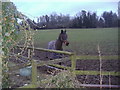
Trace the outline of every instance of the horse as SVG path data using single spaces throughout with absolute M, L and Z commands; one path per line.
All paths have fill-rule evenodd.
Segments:
M 67 40 L 68 36 L 67 35 L 66 30 L 61 30 L 61 31 L 57 39 L 58 40 L 53 40 L 48 43 L 48 45 L 47 49 L 58 50 L 59 50 L 63 51 L 63 47 L 62 47 L 64 43 L 67 47 L 69 44 L 69 42 Z M 61 54 L 55 53 L 49 53 L 50 59 L 53 60 L 51 59 L 61 58 Z M 48 51 L 46 57 L 47 59 L 48 57 Z

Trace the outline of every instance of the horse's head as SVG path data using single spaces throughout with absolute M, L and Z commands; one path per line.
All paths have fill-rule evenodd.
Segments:
M 67 47 L 69 44 L 69 42 L 67 40 L 67 34 L 65 29 L 65 31 L 61 30 L 61 32 L 59 36 L 59 40 L 62 41 Z

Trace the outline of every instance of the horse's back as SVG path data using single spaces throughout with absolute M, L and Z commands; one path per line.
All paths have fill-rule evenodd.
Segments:
M 50 49 L 55 50 L 55 46 L 56 40 L 51 40 L 53 41 L 48 42 L 48 44 L 47 48 Z M 54 57 L 54 53 L 52 52 L 47 52 L 46 55 L 47 58 L 53 59 Z
M 48 45 L 48 49 L 52 49 L 55 50 L 55 46 L 56 40 L 53 40 L 49 42 Z

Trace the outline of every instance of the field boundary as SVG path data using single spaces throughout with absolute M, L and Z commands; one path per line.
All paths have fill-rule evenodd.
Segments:
M 89 58 L 90 58 L 94 59 L 92 60 L 99 59 L 99 56 L 91 56 L 93 57 L 89 56 L 76 56 L 76 54 L 73 54 L 75 53 L 65 51 L 53 50 L 41 48 L 36 48 L 34 47 L 35 50 L 43 51 L 47 52 L 51 52 L 64 54 L 69 55 L 69 58 L 64 58 L 58 59 L 47 61 L 43 61 L 39 63 L 37 62 L 38 61 L 31 58 L 27 58 L 30 60 L 31 60 L 31 65 L 30 63 L 26 63 L 26 64 L 17 68 L 18 70 L 18 68 L 30 65 L 32 66 L 32 73 L 31 80 L 31 84 L 30 84 L 26 86 L 20 87 L 21 88 L 30 88 L 37 87 L 38 82 L 37 79 L 37 66 L 48 65 L 50 65 L 56 67 L 65 69 L 69 70 L 75 74 L 78 75 L 100 75 L 100 71 L 92 71 L 94 70 L 89 71 L 85 70 L 86 71 L 80 70 L 76 70 L 76 60 L 82 60 L 80 59 L 89 60 Z M 120 72 L 108 71 L 102 71 L 102 75 L 106 75 L 119 76 L 120 74 Z M 55 63 L 62 62 L 67 60 L 70 59 L 71 61 L 71 67 L 63 66 L 57 64 L 53 64 Z M 108 56 L 103 56 L 105 60 L 106 59 L 108 60 L 113 56 L 106 57 Z M 116 55 L 112 58 L 114 59 L 118 59 L 118 56 Z M 9 67 L 13 69 L 9 69 L 11 70 L 14 70 L 14 67 L 16 70 L 15 66 L 13 67 Z M 27 47 L 27 49 L 34 49 L 31 47 Z M 16 47 L 23 48 L 23 46 L 22 46 L 18 46 Z

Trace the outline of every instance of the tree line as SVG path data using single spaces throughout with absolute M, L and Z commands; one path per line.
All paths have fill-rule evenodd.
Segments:
M 104 11 L 101 16 L 97 16 L 96 12 L 89 12 L 88 10 L 88 12 L 84 10 L 82 10 L 82 11 L 78 13 L 73 17 L 71 17 L 68 13 L 67 15 L 61 14 L 53 13 L 50 15 L 46 15 L 40 16 L 37 20 L 37 22 L 33 21 L 35 20 L 27 19 L 27 20 L 29 23 L 31 28 L 36 29 L 49 29 L 64 28 L 105 28 L 114 27 L 118 27 L 119 16 L 115 13 L 111 12 L 113 11 L 107 12 L 109 11 Z

